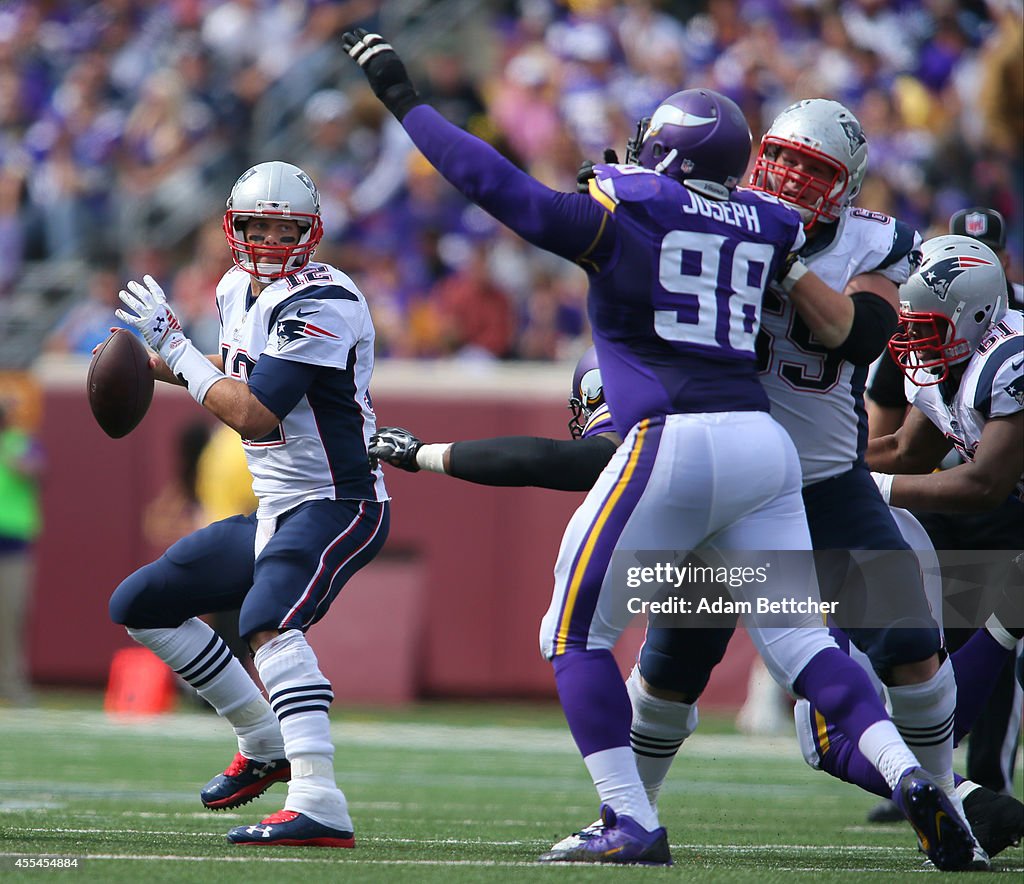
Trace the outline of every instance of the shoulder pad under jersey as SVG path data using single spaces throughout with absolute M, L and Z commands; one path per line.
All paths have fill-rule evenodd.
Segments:
M 598 408 L 593 411 L 584 427 L 581 438 L 587 438 L 601 434 L 615 432 L 615 429 L 607 403 L 602 403 Z
M 648 169 L 634 165 L 612 164 L 599 164 L 594 166 L 594 177 L 590 183 L 590 195 L 607 208 L 612 209 L 608 201 L 615 205 L 625 202 L 640 202 L 651 198 L 660 193 L 665 181 L 664 177 Z

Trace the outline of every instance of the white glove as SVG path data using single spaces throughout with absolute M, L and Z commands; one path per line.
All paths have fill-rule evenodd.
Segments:
M 169 354 L 186 340 L 179 321 L 168 304 L 162 288 L 149 274 L 143 277 L 144 285 L 133 280 L 127 283 L 128 291 L 119 291 L 119 298 L 128 310 L 119 309 L 114 312 L 122 321 L 137 328 L 150 347 L 159 353 L 170 364 Z
M 871 475 L 877 486 L 885 503 L 890 506 L 892 488 L 894 475 L 890 474 L 876 472 L 872 472 Z
M 170 369 L 185 385 L 191 395 L 201 404 L 212 385 L 225 377 L 191 342 L 184 334 L 179 321 L 167 301 L 161 286 L 147 274 L 143 279 L 144 285 L 134 281 L 127 282 L 127 291 L 121 290 L 118 296 L 128 310 L 119 309 L 114 312 L 124 322 L 137 328 L 151 348 L 158 352 Z

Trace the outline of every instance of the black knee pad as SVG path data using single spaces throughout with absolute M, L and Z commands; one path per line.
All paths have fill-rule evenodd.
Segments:
M 136 571 L 123 580 L 111 596 L 108 607 L 111 620 L 115 623 L 134 628 L 160 628 L 179 626 L 188 616 L 172 609 L 165 601 L 168 597 L 173 598 L 160 578 L 159 566 L 162 559 Z
M 704 690 L 714 667 L 722 659 L 734 629 L 649 628 L 639 657 L 639 667 L 645 681 L 657 689 L 679 692 L 689 698 L 696 699 Z
M 884 681 L 894 666 L 926 660 L 938 652 L 941 646 L 941 633 L 934 621 L 925 621 L 909 619 L 898 620 L 884 628 L 873 628 L 847 629 L 851 642 L 867 656 L 879 677 Z
M 142 573 L 143 569 L 134 573 L 121 582 L 110 598 L 108 607 L 110 618 L 114 623 L 129 627 L 144 628 L 152 625 L 143 621 L 153 614 L 146 611 L 146 606 L 143 600 L 146 593 L 146 582 Z

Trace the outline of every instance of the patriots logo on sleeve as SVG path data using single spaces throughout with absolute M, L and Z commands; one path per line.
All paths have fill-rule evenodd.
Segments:
M 991 266 L 992 262 L 980 257 L 960 255 L 937 262 L 922 274 L 924 280 L 933 290 L 941 300 L 945 300 L 950 285 L 961 273 L 969 269 L 980 266 Z
M 1019 375 L 1007 386 L 1004 389 L 1019 405 L 1024 406 L 1024 375 Z M 1012 367 L 1017 369 L 1020 365 L 1019 362 Z
M 336 335 L 310 322 L 299 319 L 282 319 L 277 322 L 276 330 L 278 350 L 284 350 L 288 344 L 301 338 L 320 338 L 337 339 Z

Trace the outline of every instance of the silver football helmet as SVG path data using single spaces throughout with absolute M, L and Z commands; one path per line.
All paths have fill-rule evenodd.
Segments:
M 274 161 L 253 166 L 239 177 L 229 195 L 223 226 L 235 264 L 261 281 L 268 282 L 291 274 L 309 262 L 323 235 L 319 194 L 315 185 L 302 169 L 284 162 Z M 296 220 L 301 232 L 295 244 L 268 245 L 247 242 L 245 232 L 246 222 L 255 217 Z
M 868 145 L 860 123 L 851 111 L 837 101 L 823 99 L 807 99 L 789 106 L 778 115 L 762 139 L 750 180 L 751 188 L 775 195 L 799 211 L 808 229 L 818 222 L 834 222 L 842 209 L 854 199 L 860 190 L 867 167 Z M 781 156 L 782 148 L 789 151 Z
M 973 238 L 956 235 L 944 235 L 926 241 L 922 248 L 923 262 L 900 289 L 899 329 L 888 344 L 890 352 L 907 377 L 917 386 L 931 386 L 948 378 L 950 367 L 968 360 L 979 346 L 987 329 L 1004 314 L 1008 306 L 1006 279 L 999 259 L 991 249 Z

